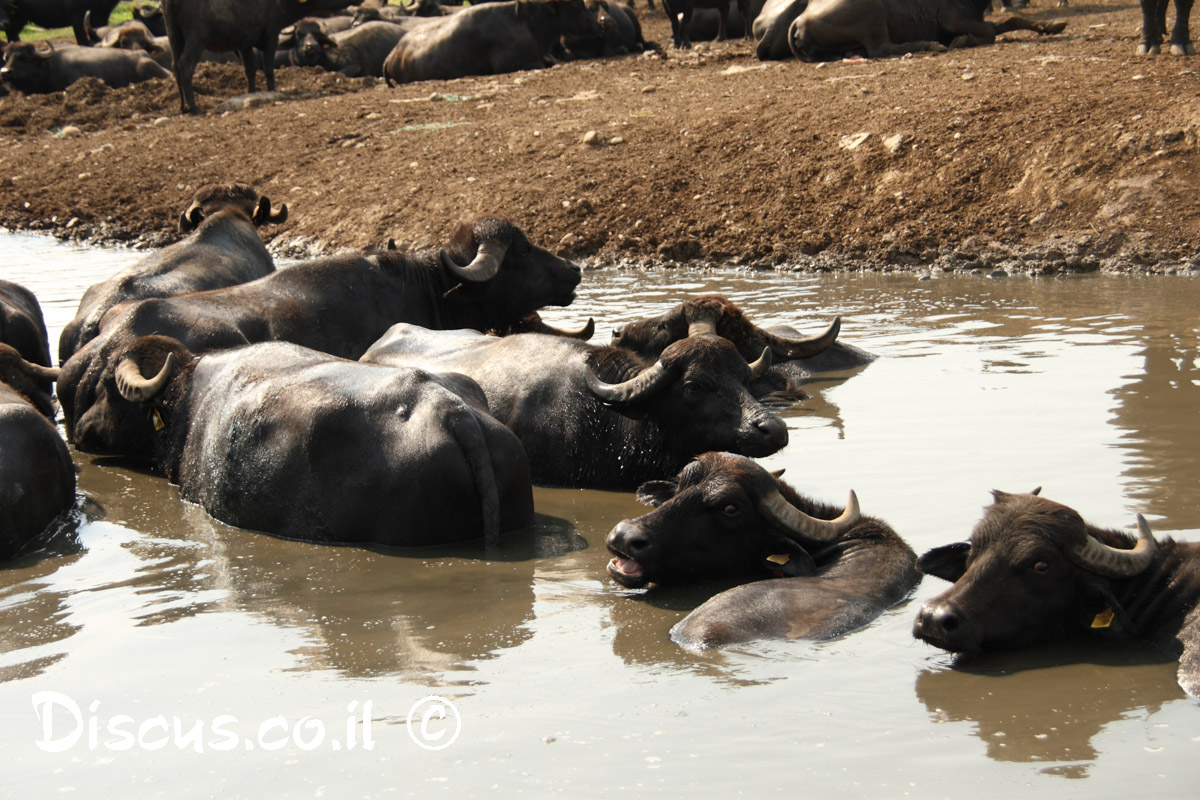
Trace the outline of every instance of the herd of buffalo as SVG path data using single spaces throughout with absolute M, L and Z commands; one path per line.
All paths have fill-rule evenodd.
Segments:
M 591 344 L 593 321 L 576 331 L 544 323 L 538 310 L 572 303 L 582 269 L 533 243 L 517 225 L 496 216 L 464 222 L 445 246 L 420 251 L 370 250 L 317 258 L 276 269 L 257 228 L 286 221 L 288 211 L 243 183 L 201 187 L 179 216 L 180 239 L 88 289 L 61 335 L 56 368 L 38 300 L 22 286 L 0 280 L 0 560 L 38 548 L 39 536 L 76 503 L 74 452 L 125 457 L 147 463 L 216 520 L 296 540 L 410 547 L 476 539 L 496 548 L 502 535 L 533 524 L 534 484 L 633 491 L 652 511 L 617 523 L 607 537 L 609 577 L 628 589 L 716 580 L 738 584 L 711 597 L 672 629 L 673 641 L 694 650 L 763 638 L 828 638 L 859 628 L 910 595 L 925 573 L 953 583 L 918 609 L 913 635 L 948 651 L 971 654 L 1087 635 L 1149 640 L 1180 658 L 1179 683 L 1200 698 L 1200 544 L 1157 539 L 1139 515 L 1137 536 L 1088 525 L 1076 511 L 1037 495 L 997 493 L 969 540 L 917 555 L 885 521 L 862 512 L 854 492 L 838 507 L 805 496 L 754 461 L 788 445 L 788 427 L 772 408 L 803 401 L 805 378 L 870 362 L 870 354 L 839 341 L 840 319 L 812 335 L 758 326 L 723 296 L 691 297 L 663 315 L 623 325 L 606 345 Z
M 632 0 L 505 0 L 443 5 L 437 0 L 416 0 L 398 5 L 368 0 L 356 6 L 345 0 L 161 0 L 161 6 L 135 7 L 133 19 L 111 26 L 106 24 L 118 0 L 0 0 L 0 25 L 8 34 L 0 94 L 11 88 L 26 93 L 57 92 L 83 77 L 94 77 L 113 87 L 175 76 L 183 113 L 199 113 L 192 82 L 201 61 L 241 61 L 250 93 L 257 91 L 256 72 L 263 71 L 268 91 L 276 90 L 275 69 L 282 66 L 321 68 L 351 76 L 383 77 L 390 84 L 537 69 L 565 61 L 638 53 L 658 46 L 645 40 Z M 757 58 L 822 60 L 852 55 L 880 57 L 993 43 L 998 34 L 1019 30 L 1055 35 L 1066 28 L 1063 21 L 1040 22 L 1013 15 L 992 22 L 985 19 L 991 0 L 661 0 L 676 49 L 690 48 L 693 40 L 741 37 L 754 40 Z M 1167 0 L 1142 0 L 1145 23 L 1141 52 L 1158 52 L 1165 30 Z M 50 28 L 71 27 L 77 43 L 53 45 L 18 42 L 21 31 L 28 22 Z M 1177 17 L 1170 39 L 1172 53 L 1194 53 L 1187 24 L 1191 0 L 1177 0 Z

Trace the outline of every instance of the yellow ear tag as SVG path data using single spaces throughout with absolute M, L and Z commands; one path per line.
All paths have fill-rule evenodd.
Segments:
M 1110 605 L 1106 609 L 1096 615 L 1092 622 L 1090 627 L 1094 629 L 1111 627 L 1114 617 L 1114 611 Z
M 159 411 L 157 408 L 151 408 L 151 418 L 155 431 L 160 431 L 166 426 Z
M 766 558 L 767 561 L 781 566 L 787 564 L 790 560 L 790 554 L 778 554 L 776 555 L 771 555 Z

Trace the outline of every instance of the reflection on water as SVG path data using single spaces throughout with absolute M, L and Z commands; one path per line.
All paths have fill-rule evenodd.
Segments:
M 911 639 L 916 604 L 944 588 L 935 578 L 863 631 L 832 642 L 767 642 L 695 655 L 670 643 L 668 629 L 706 596 L 704 589 L 631 593 L 606 579 L 604 537 L 618 520 L 645 512 L 630 493 L 537 489 L 537 522 L 486 557 L 478 544 L 403 553 L 280 540 L 216 523 L 160 478 L 127 463 L 76 454 L 82 503 L 51 548 L 0 569 L 0 752 L 16 765 L 9 784 L 29 796 L 86 785 L 95 794 L 129 794 L 130 784 L 168 786 L 178 795 L 200 794 L 227 775 L 254 793 L 318 795 L 330 774 L 339 776 L 338 792 L 489 795 L 500 785 L 586 797 L 613 788 L 670 796 L 715 793 L 737 763 L 738 789 L 793 794 L 796 780 L 818 795 L 1011 797 L 1013 781 L 1027 792 L 1058 797 L 1066 777 L 1089 790 L 1145 794 L 1147 773 L 1163 797 L 1190 793 L 1199 707 L 1174 684 L 1174 664 L 1141 649 L 1037 651 L 966 665 Z M 1200 284 L 1186 277 L 1052 279 L 682 272 L 587 271 L 576 305 L 544 315 L 559 325 L 596 317 L 600 344 L 624 321 L 665 311 L 687 295 L 718 291 L 731 297 L 758 322 L 820 331 L 836 313 L 844 317 L 842 338 L 882 357 L 862 370 L 812 380 L 810 401 L 785 411 L 792 444 L 763 462 L 811 495 L 839 501 L 854 487 L 868 512 L 885 518 L 919 551 L 967 537 L 994 487 L 1022 492 L 1038 485 L 1097 524 L 1129 528 L 1139 510 L 1164 534 L 1200 539 L 1200 394 L 1198 353 Z M 56 759 L 32 746 L 40 730 L 28 698 L 46 689 L 100 702 L 98 714 L 271 716 L 342 718 L 348 703 L 371 699 L 381 721 L 377 753 L 301 752 L 290 746 L 285 776 L 257 749 L 199 765 L 193 754 L 167 748 L 153 753 L 74 752 L 75 760 Z M 4 274 L 38 293 L 55 341 L 85 288 L 138 256 L 132 252 L 70 250 L 27 238 L 0 237 Z M 403 720 L 410 704 L 432 690 L 454 697 L 465 715 L 464 736 L 443 759 L 415 751 Z M 780 764 L 795 774 L 778 782 Z

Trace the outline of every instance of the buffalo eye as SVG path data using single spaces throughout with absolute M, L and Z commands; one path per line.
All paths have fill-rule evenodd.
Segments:
M 1050 562 L 1042 560 L 1035 562 L 1032 566 L 1033 571 L 1040 574 L 1044 574 L 1048 572 L 1050 568 Z
M 726 505 L 722 511 L 728 516 L 737 516 L 740 512 L 740 508 L 735 504 L 730 503 Z

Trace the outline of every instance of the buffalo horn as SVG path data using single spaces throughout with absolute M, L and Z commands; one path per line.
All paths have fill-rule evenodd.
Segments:
M 750 371 L 753 378 L 759 378 L 766 374 L 766 373 L 772 365 L 772 350 L 768 347 L 763 349 L 763 352 L 757 360 L 749 364 Z
M 1138 541 L 1132 549 L 1121 549 L 1108 546 L 1091 536 L 1087 536 L 1085 543 L 1075 548 L 1074 556 L 1077 563 L 1095 573 L 1110 577 L 1128 577 L 1140 573 L 1150 564 L 1156 550 L 1156 541 L 1146 519 L 1138 513 L 1137 522 L 1139 533 Z
M 820 542 L 831 542 L 859 521 L 860 514 L 859 504 L 855 492 L 851 490 L 845 510 L 840 516 L 832 520 L 825 520 L 814 518 L 794 506 L 777 489 L 759 503 L 759 511 L 774 525 L 794 538 L 798 538 Z
M 700 319 L 690 322 L 688 332 L 688 336 L 710 335 L 717 335 L 716 322 L 711 319 Z
M 586 372 L 586 380 L 589 390 L 597 397 L 606 403 L 623 404 L 632 403 L 655 394 L 674 380 L 674 374 L 659 361 L 629 380 L 616 384 L 609 384 L 599 379 L 589 366 Z
M 810 337 L 800 338 L 785 337 L 755 326 L 756 331 L 761 340 L 771 347 L 774 355 L 784 359 L 791 359 L 808 358 L 816 356 L 833 344 L 840 332 L 841 316 L 837 316 L 823 333 Z
M 507 244 L 498 240 L 490 239 L 479 243 L 477 254 L 470 264 L 464 267 L 457 264 L 443 248 L 440 253 L 440 259 L 443 266 L 461 281 L 475 283 L 484 282 L 491 279 L 498 273 L 508 248 Z
M 542 321 L 541 325 L 546 333 L 563 337 L 577 339 L 584 341 L 588 340 L 594 335 L 595 327 L 594 319 L 591 317 L 583 327 L 575 329 L 558 328 Z
M 168 354 L 164 364 L 156 376 L 148 379 L 142 376 L 137 360 L 132 357 L 126 357 L 117 365 L 114 376 L 118 390 L 123 397 L 131 402 L 144 402 L 156 396 L 166 385 L 170 378 L 174 363 L 174 354 Z
M 41 365 L 21 359 L 19 365 L 20 369 L 27 375 L 37 380 L 55 382 L 58 380 L 60 370 L 56 368 Z
M 269 199 L 265 197 L 260 197 L 252 217 L 252 222 L 256 225 L 260 225 L 265 223 L 276 224 L 281 224 L 287 220 L 288 216 L 288 209 L 286 203 L 281 204 L 276 213 L 271 213 L 271 203 Z

